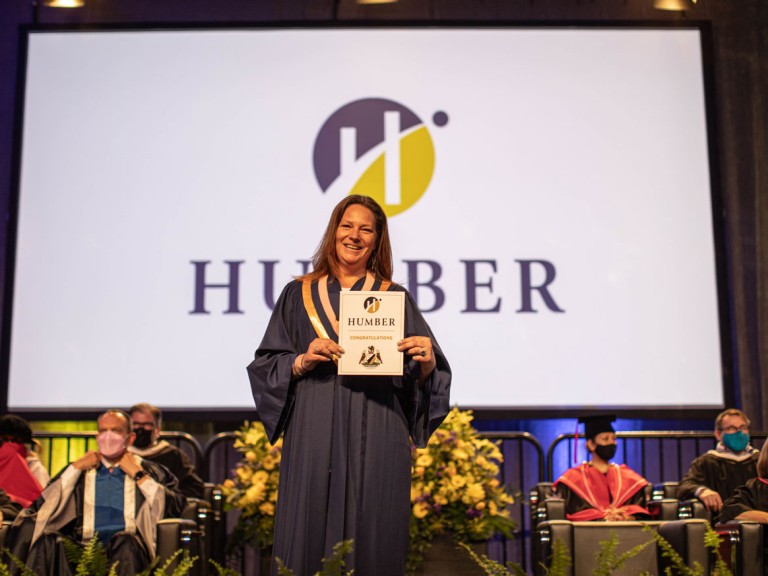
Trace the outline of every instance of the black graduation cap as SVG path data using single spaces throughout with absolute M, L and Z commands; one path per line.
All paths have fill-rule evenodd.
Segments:
M 578 418 L 578 423 L 582 423 L 585 425 L 584 432 L 584 438 L 588 440 L 590 439 L 594 439 L 596 435 L 605 432 L 615 432 L 615 431 L 611 423 L 615 421 L 616 417 L 613 415 L 594 415 L 592 416 L 584 416 Z

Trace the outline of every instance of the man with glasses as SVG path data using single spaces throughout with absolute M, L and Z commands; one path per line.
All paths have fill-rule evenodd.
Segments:
M 179 479 L 179 491 L 187 497 L 204 498 L 204 483 L 197 473 L 189 458 L 178 448 L 159 438 L 162 424 L 162 411 L 157 407 L 147 403 L 141 403 L 133 406 L 129 411 L 133 424 L 135 439 L 129 450 L 147 460 L 163 465 Z
M 727 409 L 716 417 L 714 434 L 718 442 L 716 448 L 696 458 L 678 488 L 678 498 L 682 500 L 698 498 L 715 518 L 723 506 L 723 501 L 733 494 L 736 489 L 758 475 L 756 467 L 759 452 L 750 445 L 749 427 L 750 422 L 745 413 L 737 409 Z

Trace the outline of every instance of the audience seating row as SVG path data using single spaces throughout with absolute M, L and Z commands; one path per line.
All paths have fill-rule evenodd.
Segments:
M 545 467 L 552 476 L 552 463 L 557 448 L 568 445 L 569 457 L 572 444 L 576 440 L 569 434 L 563 435 L 554 441 L 545 458 L 537 440 L 526 433 L 485 433 L 489 438 L 504 442 L 504 446 L 513 446 L 511 454 L 517 464 L 509 469 L 505 465 L 505 473 L 514 472 L 515 476 L 502 478 L 504 482 L 528 492 L 530 486 L 545 477 Z M 193 551 L 197 545 L 204 560 L 198 564 L 208 566 L 208 557 L 222 563 L 226 539 L 226 525 L 220 492 L 215 496 L 213 484 L 208 484 L 206 493 L 207 511 L 201 518 L 196 511 L 185 516 L 196 524 L 187 537 L 180 531 L 171 538 L 170 553 L 181 545 Z M 164 432 L 162 437 L 182 448 L 192 459 L 204 479 L 218 481 L 226 477 L 240 456 L 230 447 L 235 433 L 221 433 L 210 439 L 203 448 L 190 434 L 178 432 Z M 516 518 L 520 527 L 518 539 L 522 542 L 504 545 L 504 550 L 513 550 L 504 558 L 534 568 L 539 560 L 526 554 L 538 546 L 536 539 L 540 536 L 535 527 L 548 519 L 564 519 L 564 509 L 559 513 L 548 510 L 563 504 L 547 500 L 545 482 L 531 490 L 530 511 Z M 696 442 L 689 447 L 692 455 L 706 449 L 712 440 L 711 435 L 703 432 L 632 432 L 618 434 L 621 442 L 642 442 L 645 438 L 650 443 L 647 451 L 644 446 L 636 450 L 624 444 L 622 453 L 624 457 L 640 455 L 644 473 L 649 453 L 665 453 L 665 463 L 673 452 L 679 474 L 683 462 L 690 462 L 690 454 L 679 451 L 661 450 L 660 442 L 668 440 L 678 447 L 683 443 Z M 655 485 L 648 498 L 654 521 L 709 519 L 706 509 L 698 500 L 678 502 L 676 498 L 677 482 L 667 482 Z M 729 545 L 723 547 L 733 565 L 742 567 L 737 573 L 744 574 L 742 568 L 755 562 L 746 562 L 742 556 L 749 557 L 748 550 L 762 550 L 760 546 L 752 547 L 745 539 L 754 538 L 754 532 L 762 529 L 759 525 L 748 527 L 738 525 L 722 528 L 723 541 Z M 41 433 L 49 439 L 83 438 L 87 443 L 92 433 Z M 663 463 L 657 472 L 665 472 Z M 674 477 L 675 469 L 666 469 Z M 754 434 L 762 440 L 765 434 Z M 543 490 L 540 495 L 534 494 L 538 490 Z M 533 447 L 523 449 L 524 445 Z

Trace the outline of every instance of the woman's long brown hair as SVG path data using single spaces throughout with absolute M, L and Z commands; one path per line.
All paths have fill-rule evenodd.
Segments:
M 324 235 L 313 256 L 313 271 L 296 278 L 300 281 L 318 279 L 327 274 L 338 276 L 340 267 L 338 261 L 335 242 L 336 232 L 346 209 L 352 205 L 359 204 L 369 209 L 373 213 L 376 224 L 376 245 L 365 267 L 376 276 L 384 280 L 391 281 L 393 267 L 391 246 L 390 242 L 386 215 L 378 203 L 370 197 L 361 195 L 350 195 L 337 204 L 333 211 Z

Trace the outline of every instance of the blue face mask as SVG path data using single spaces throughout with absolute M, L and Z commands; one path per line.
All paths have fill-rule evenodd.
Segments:
M 728 434 L 723 434 L 722 441 L 725 446 L 732 451 L 737 453 L 743 451 L 747 446 L 749 444 L 750 438 L 749 434 L 740 430 L 736 432 Z

